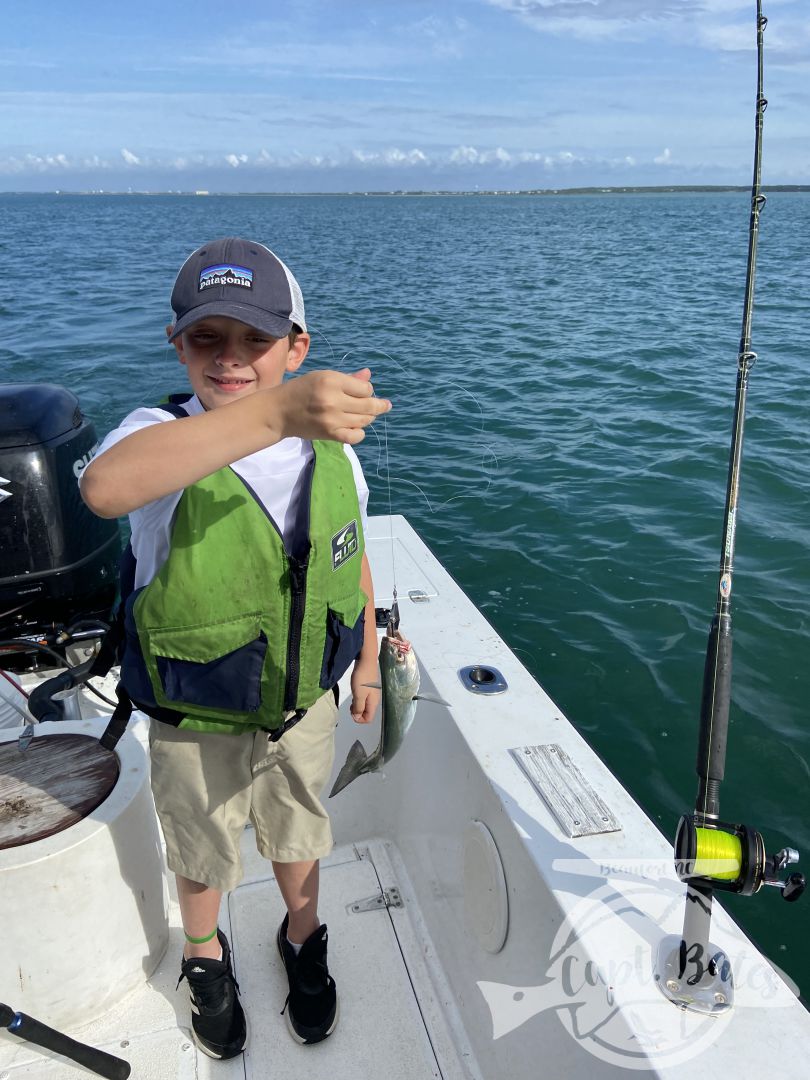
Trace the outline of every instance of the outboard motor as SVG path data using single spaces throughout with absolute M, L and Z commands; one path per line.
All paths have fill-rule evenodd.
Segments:
M 98 443 L 93 425 L 83 417 L 76 395 L 60 386 L 41 384 L 0 384 L 0 653 L 5 667 L 10 653 L 2 647 L 7 639 L 35 638 L 50 644 L 62 630 L 79 622 L 107 621 L 117 593 L 120 542 L 118 522 L 96 517 L 82 502 L 77 481 Z M 27 659 L 36 660 L 35 651 Z

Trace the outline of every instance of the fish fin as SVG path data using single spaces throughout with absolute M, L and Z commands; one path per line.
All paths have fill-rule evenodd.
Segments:
M 379 681 L 377 682 L 361 684 L 364 686 L 377 689 L 382 689 L 381 683 Z
M 333 797 L 347 786 L 358 776 L 365 771 L 364 767 L 369 760 L 362 743 L 357 739 L 349 750 L 346 760 L 340 771 L 330 792 L 329 798 Z
M 430 694 L 418 694 L 411 700 L 420 701 L 426 701 L 450 707 L 450 703 L 438 696 Z

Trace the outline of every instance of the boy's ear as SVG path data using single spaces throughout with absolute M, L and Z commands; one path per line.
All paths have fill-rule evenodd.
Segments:
M 309 334 L 305 333 L 301 333 L 296 336 L 295 344 L 289 348 L 286 363 L 286 371 L 291 372 L 297 371 L 303 362 L 309 350 L 311 338 Z
M 182 334 L 171 343 L 175 349 L 181 364 L 185 364 L 186 363 L 182 348 Z M 166 329 L 167 339 L 171 335 L 174 329 L 174 324 L 168 324 L 165 329 Z

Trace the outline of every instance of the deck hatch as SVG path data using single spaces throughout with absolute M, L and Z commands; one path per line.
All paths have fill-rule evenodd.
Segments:
M 536 790 L 556 818 L 562 829 L 570 838 L 621 831 L 621 825 L 610 809 L 596 792 L 565 751 L 557 744 L 516 747 L 510 751 Z

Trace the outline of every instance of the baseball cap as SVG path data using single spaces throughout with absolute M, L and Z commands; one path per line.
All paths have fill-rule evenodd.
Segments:
M 226 316 L 236 319 L 277 338 L 286 337 L 294 324 L 306 332 L 303 297 L 298 283 L 288 268 L 270 249 L 259 243 L 238 238 L 223 238 L 204 245 L 192 253 L 181 267 L 172 292 L 171 303 L 177 319 L 168 341 L 173 341 L 179 334 L 201 319 L 213 316 Z

